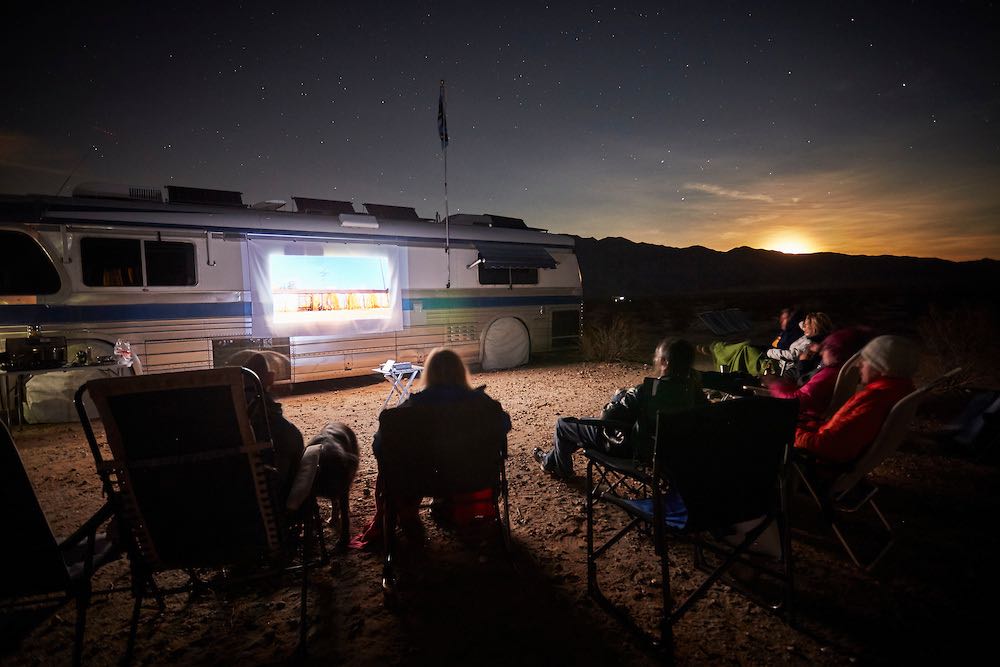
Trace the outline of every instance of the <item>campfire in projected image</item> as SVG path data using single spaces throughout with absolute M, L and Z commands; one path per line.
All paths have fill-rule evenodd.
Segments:
M 328 311 L 348 311 L 386 309 L 390 307 L 388 290 L 358 290 L 335 292 L 288 288 L 279 288 L 273 291 L 275 312 L 282 313 Z
M 385 258 L 370 256 L 322 256 L 278 255 L 271 258 L 271 290 L 276 321 L 286 322 L 328 321 L 385 318 L 390 317 L 392 300 L 386 277 L 388 272 Z

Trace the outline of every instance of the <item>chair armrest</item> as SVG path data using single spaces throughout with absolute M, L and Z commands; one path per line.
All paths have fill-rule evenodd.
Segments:
M 609 428 L 627 433 L 631 431 L 633 424 L 626 422 L 615 420 L 596 418 L 571 418 L 571 421 L 580 425 L 604 428 Z
M 59 544 L 60 550 L 65 551 L 74 548 L 85 540 L 90 538 L 96 534 L 97 529 L 113 515 L 113 510 L 109 502 L 103 505 L 94 515 L 69 536 L 62 540 Z
M 644 484 L 650 484 L 653 478 L 644 467 L 640 466 L 631 458 L 625 458 L 613 457 L 595 449 L 584 449 L 579 450 L 581 454 L 588 459 L 610 470 L 634 479 Z
M 792 459 L 793 463 L 811 469 L 823 469 L 838 474 L 848 473 L 854 469 L 854 462 L 839 463 L 824 461 L 818 458 L 811 452 L 802 449 L 794 448 Z

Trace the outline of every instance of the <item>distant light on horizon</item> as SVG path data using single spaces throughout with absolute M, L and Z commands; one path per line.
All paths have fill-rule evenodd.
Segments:
M 781 235 L 781 236 L 773 238 L 764 244 L 764 248 L 788 254 L 808 254 L 818 252 L 813 243 L 803 237 Z

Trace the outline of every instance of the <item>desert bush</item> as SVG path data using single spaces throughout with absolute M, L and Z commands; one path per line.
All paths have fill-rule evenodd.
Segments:
M 918 332 L 923 342 L 927 358 L 925 367 L 930 377 L 935 377 L 959 366 L 963 368 L 962 378 L 965 384 L 987 387 L 1000 387 L 1000 340 L 997 336 L 999 322 L 996 310 L 986 305 L 963 305 L 950 310 L 932 305 L 925 316 L 918 322 Z
M 582 338 L 582 352 L 587 360 L 598 361 L 622 361 L 634 358 L 639 346 L 639 338 L 638 326 L 632 317 L 622 314 L 614 314 L 608 318 L 584 327 Z

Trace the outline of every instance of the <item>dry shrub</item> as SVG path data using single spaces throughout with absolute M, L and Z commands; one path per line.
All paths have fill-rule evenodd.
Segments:
M 949 310 L 932 305 L 927 314 L 918 324 L 918 331 L 923 341 L 927 357 L 925 369 L 930 373 L 929 380 L 959 366 L 963 369 L 961 376 L 963 384 L 985 387 L 1000 387 L 1000 339 L 998 335 L 998 320 L 996 310 L 984 305 L 965 305 Z
M 582 350 L 584 355 L 588 360 L 605 362 L 630 360 L 634 358 L 639 346 L 638 326 L 633 318 L 620 314 L 614 314 L 608 319 L 603 320 L 595 324 L 585 326 L 582 338 Z

